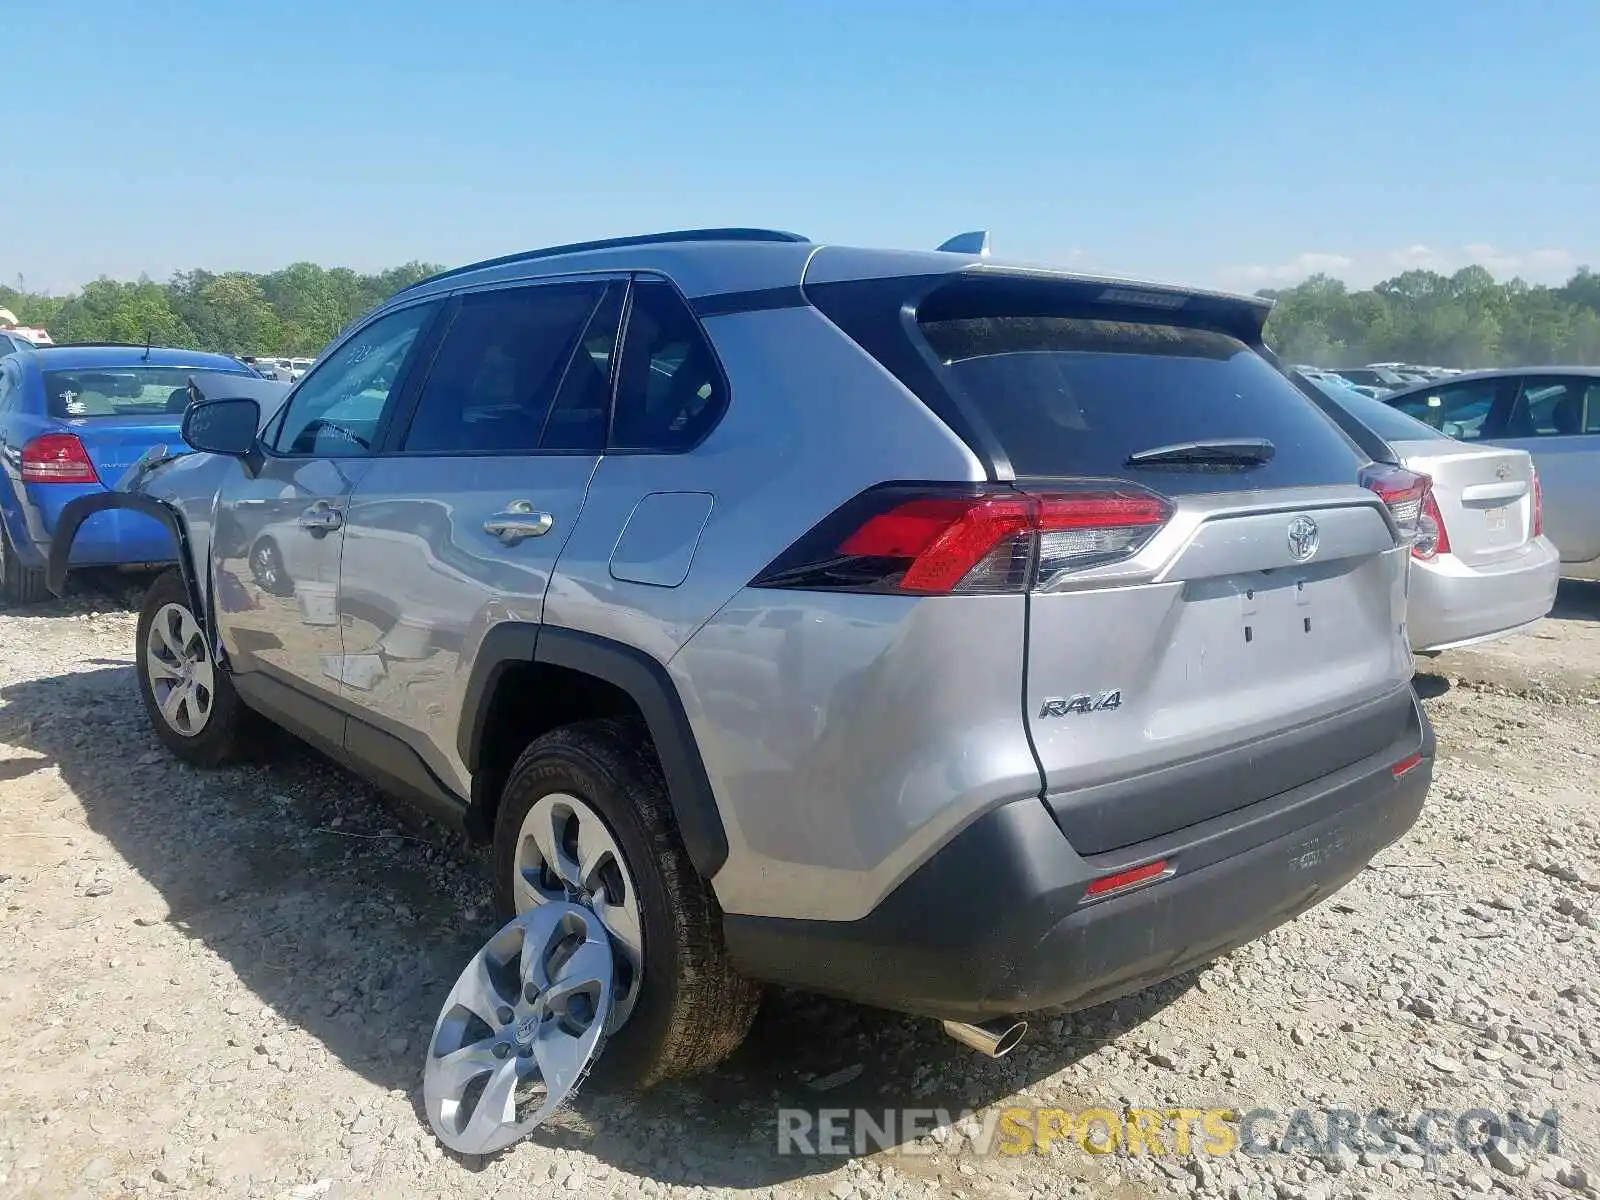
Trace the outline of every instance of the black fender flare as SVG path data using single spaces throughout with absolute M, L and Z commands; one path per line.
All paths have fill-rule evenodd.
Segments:
M 203 631 L 209 636 L 209 614 L 204 602 L 204 595 L 196 576 L 185 522 L 181 513 L 168 502 L 142 494 L 108 491 L 78 497 L 63 507 L 52 538 L 45 583 L 57 597 L 65 597 L 72 543 L 83 523 L 97 512 L 119 508 L 141 513 L 162 523 L 173 536 L 177 552 L 177 564 L 190 599 L 192 610 Z
M 642 651 L 604 637 L 563 628 L 520 622 L 503 622 L 490 627 L 479 646 L 465 692 L 457 748 L 470 774 L 478 775 L 482 740 L 495 690 L 507 667 L 520 662 L 537 662 L 565 668 L 608 682 L 630 696 L 641 712 L 654 743 L 680 833 L 692 864 L 703 877 L 710 880 L 729 857 L 726 833 L 700 752 L 679 693 L 662 663 Z

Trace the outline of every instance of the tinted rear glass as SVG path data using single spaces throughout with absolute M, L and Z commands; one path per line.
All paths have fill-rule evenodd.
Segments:
M 1387 405 L 1344 386 L 1319 380 L 1311 380 L 1322 392 L 1386 441 L 1451 440 L 1434 428 Z
M 171 415 L 176 422 L 188 404 L 187 382 L 197 368 L 177 367 L 135 366 L 49 371 L 43 373 L 49 415 L 53 417 L 78 419 L 91 418 Z M 215 368 L 201 368 L 208 373 L 215 373 Z
M 921 327 L 930 346 L 994 430 L 1019 476 L 1083 475 L 1128 477 L 1169 493 L 1354 483 L 1362 457 L 1341 432 L 1285 376 L 1243 342 L 1224 334 L 1174 325 L 1055 316 L 985 316 L 925 321 Z M 1264 464 L 1232 469 L 1193 465 L 1128 466 L 1131 454 L 1190 441 L 1265 438 L 1273 444 L 1274 456 Z

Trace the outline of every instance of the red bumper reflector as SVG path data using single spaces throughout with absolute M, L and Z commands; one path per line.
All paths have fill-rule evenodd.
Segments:
M 1168 865 L 1165 860 L 1160 860 L 1104 877 L 1092 881 L 1085 890 L 1085 898 L 1098 897 L 1158 878 L 1167 873 Z
M 1421 753 L 1415 753 L 1395 763 L 1391 768 L 1392 774 L 1397 780 L 1421 764 L 1422 758 Z

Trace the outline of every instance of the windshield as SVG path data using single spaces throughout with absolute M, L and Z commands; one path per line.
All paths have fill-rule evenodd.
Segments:
M 1321 379 L 1312 379 L 1311 383 L 1385 441 L 1450 440 L 1440 431 L 1348 386 Z
M 187 386 L 196 369 L 214 373 L 216 369 L 166 366 L 119 367 L 48 371 L 43 375 L 50 416 L 60 418 L 82 419 L 170 415 L 174 421 L 180 419 L 189 401 Z

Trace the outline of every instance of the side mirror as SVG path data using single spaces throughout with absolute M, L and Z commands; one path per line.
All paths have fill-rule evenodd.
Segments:
M 248 398 L 217 398 L 200 400 L 190 404 L 184 413 L 181 429 L 183 439 L 197 451 L 239 458 L 252 465 L 259 457 L 258 436 L 261 414 L 258 401 Z

